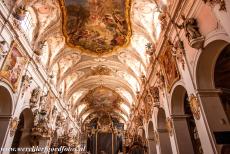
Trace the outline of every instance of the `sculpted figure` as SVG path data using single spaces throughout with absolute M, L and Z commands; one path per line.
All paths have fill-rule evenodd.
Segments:
M 37 88 L 35 88 L 32 92 L 32 94 L 30 100 L 30 105 L 31 109 L 36 108 L 36 105 L 37 107 L 40 99 L 41 91 L 39 87 Z
M 6 56 L 8 52 L 8 49 L 6 41 L 0 41 L 0 61 L 1 59 L 1 58 Z
M 151 93 L 154 100 L 154 102 L 159 102 L 160 100 L 159 89 L 157 87 L 154 87 L 150 88 L 150 93 Z
M 184 22 L 180 25 L 176 24 L 179 29 L 184 29 L 186 34 L 186 36 L 189 42 L 193 39 L 194 39 L 198 38 L 202 36 L 200 32 L 199 33 L 199 28 L 197 22 L 198 21 L 194 18 L 185 18 L 184 14 L 183 16 L 182 14 L 181 17 L 183 21 Z
M 217 4 L 221 5 L 220 6 L 219 10 L 221 11 L 222 10 L 226 11 L 226 5 L 224 0 L 203 0 L 204 3 L 210 3 L 212 5 Z

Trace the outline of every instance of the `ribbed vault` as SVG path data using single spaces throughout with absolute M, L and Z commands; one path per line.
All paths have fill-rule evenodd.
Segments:
M 80 122 L 87 123 L 96 117 L 101 112 L 107 112 L 113 117 L 125 122 L 129 120 L 132 108 L 137 102 L 137 93 L 140 89 L 142 84 L 142 78 L 146 75 L 148 66 L 150 62 L 150 58 L 146 51 L 146 45 L 154 42 L 157 38 L 159 24 L 155 14 L 156 8 L 155 4 L 150 0 L 122 0 L 116 1 L 110 0 L 103 4 L 101 0 L 89 0 L 84 3 L 95 4 L 95 7 L 88 11 L 87 4 L 80 6 L 80 0 L 78 5 L 78 1 L 46 0 L 48 1 L 33 0 L 30 5 L 33 11 L 32 18 L 38 22 L 38 26 L 33 29 L 37 36 L 32 41 L 35 49 L 41 49 L 40 59 L 42 64 L 50 74 L 52 78 L 52 82 L 62 96 L 73 115 Z M 87 9 L 78 11 L 86 11 L 85 18 L 94 18 L 99 21 L 96 26 L 92 21 L 88 21 L 83 25 L 75 25 L 87 31 L 88 27 L 90 32 L 98 30 L 95 41 L 100 41 L 101 38 L 113 41 L 113 48 L 110 43 L 108 51 L 102 46 L 103 50 L 95 54 L 97 51 L 86 45 L 79 47 L 86 36 L 82 36 L 77 27 L 72 27 L 75 31 L 74 35 L 71 34 L 71 25 L 65 25 L 73 19 L 76 24 L 82 20 L 87 20 L 82 17 L 76 16 L 72 13 L 68 18 L 67 14 L 65 6 L 71 4 L 73 1 L 78 9 Z M 122 5 L 124 10 L 113 10 L 118 5 Z M 115 6 L 109 10 L 106 6 L 111 3 Z M 100 44 L 96 44 L 96 48 L 100 48 Z M 100 11 L 100 16 L 94 13 Z M 104 26 L 106 31 L 100 28 Z M 87 35 L 91 36 L 93 35 L 87 32 Z M 77 42 L 73 42 L 73 37 Z M 91 29 L 95 26 L 95 30 Z M 111 37 L 114 32 L 113 39 Z M 83 49 L 87 48 L 87 52 Z M 107 31 L 108 35 L 105 34 Z

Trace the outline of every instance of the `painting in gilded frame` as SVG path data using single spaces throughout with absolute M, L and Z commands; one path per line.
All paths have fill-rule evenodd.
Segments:
M 88 51 L 95 54 L 103 54 L 108 52 L 114 50 L 114 48 L 123 46 L 128 43 L 131 35 L 130 20 L 130 0 L 60 0 L 62 7 L 63 26 L 62 27 L 64 35 L 65 35 L 67 44 L 72 47 L 76 47 L 84 51 Z
M 10 50 L 1 68 L 0 73 L 0 78 L 4 79 L 12 88 L 15 92 L 19 84 L 19 81 L 22 75 L 22 73 L 25 68 L 25 66 L 27 62 L 27 60 L 20 50 L 19 46 L 14 42 L 13 42 L 11 46 Z
M 180 79 L 180 75 L 178 70 L 176 60 L 174 56 L 172 54 L 172 48 L 167 42 L 163 50 L 163 52 L 160 57 L 161 68 L 162 66 L 163 68 L 164 74 L 166 81 L 168 91 L 170 91 L 175 82 L 179 80 Z

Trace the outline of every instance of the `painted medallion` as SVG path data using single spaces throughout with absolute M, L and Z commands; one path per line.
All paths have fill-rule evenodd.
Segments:
M 114 50 L 115 48 L 124 46 L 124 45 L 128 44 L 131 34 L 129 13 L 130 9 L 130 0 L 60 0 L 63 10 L 63 32 L 66 38 L 66 43 L 72 47 L 76 47 L 84 51 L 87 51 L 91 53 L 104 54 Z

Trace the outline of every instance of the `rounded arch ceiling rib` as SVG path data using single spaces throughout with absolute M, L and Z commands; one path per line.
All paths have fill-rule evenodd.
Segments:
M 80 112 L 78 116 L 81 117 L 85 114 L 91 114 L 91 112 L 100 110 L 111 113 L 116 113 L 125 115 L 127 117 L 130 115 L 124 110 L 118 107 L 114 107 L 113 110 L 109 111 L 111 110 L 106 111 L 106 110 L 94 108 L 88 106 L 82 110 L 81 113 Z
M 86 103 L 83 99 L 85 98 L 89 91 L 94 89 L 99 87 L 97 85 L 96 87 L 92 87 L 91 89 L 86 91 L 80 94 L 82 95 L 80 96 L 75 100 L 74 101 L 72 104 L 73 105 L 72 109 L 72 113 L 73 112 L 80 106 L 84 104 L 86 104 Z M 108 88 L 112 90 L 123 99 L 123 101 L 119 103 L 124 104 L 130 109 L 132 106 L 133 105 L 129 103 L 127 99 L 128 98 L 126 98 L 122 95 L 118 94 L 115 90 L 117 90 L 110 87 L 103 86 L 103 87 Z
M 90 60 L 86 61 L 83 61 L 79 63 L 77 63 L 70 67 L 66 70 L 62 77 L 60 77 L 60 79 L 58 83 L 59 85 L 61 82 L 61 81 L 65 80 L 66 77 L 74 72 L 78 71 L 82 69 L 89 68 L 93 66 L 103 65 L 106 66 L 117 69 L 118 70 L 124 70 L 122 71 L 126 72 L 132 76 L 138 81 L 139 85 L 141 84 L 141 81 L 139 77 L 137 77 L 133 70 L 128 66 L 118 62 L 109 60 L 99 62 L 94 60 Z
M 87 118 L 88 117 L 96 112 L 104 112 L 104 110 L 98 109 L 100 110 L 89 109 L 88 111 L 83 113 L 84 114 L 79 115 L 79 117 L 84 118 L 83 120 L 83 124 L 84 122 Z M 118 116 L 125 121 L 127 120 L 123 117 L 125 116 L 128 120 L 128 115 L 124 115 L 123 112 L 122 114 L 120 110 L 115 109 L 112 113 L 111 111 L 110 114 L 114 114 Z
M 45 27 L 42 27 L 45 29 L 41 30 L 41 22 L 38 22 L 39 27 L 38 32 L 37 38 L 36 39 L 34 43 L 34 46 L 37 47 L 39 43 L 45 41 L 47 38 L 52 37 L 55 31 L 59 31 L 61 30 L 60 27 L 61 22 L 60 17 L 60 12 L 58 8 L 57 11 L 58 12 L 53 20 L 49 21 L 51 23 L 47 23 L 49 24 Z M 39 20 L 39 15 L 37 11 L 37 17 Z
M 145 52 L 145 43 L 150 42 L 154 43 L 156 40 L 154 33 L 154 26 L 152 31 L 148 31 L 153 27 L 149 21 L 150 18 L 145 18 L 143 21 L 140 17 L 145 17 L 141 13 L 146 13 L 145 8 L 140 8 L 146 6 L 150 3 L 154 3 L 152 0 L 148 1 L 149 0 L 144 1 L 132 0 L 130 13 L 132 33 L 129 44 L 118 49 L 119 50 L 108 55 L 98 56 L 84 53 L 84 51 L 77 48 L 71 48 L 66 42 L 66 38 L 64 38 L 63 27 L 62 26 L 63 22 L 61 16 L 63 13 L 58 0 L 48 0 L 42 3 L 51 5 L 56 9 L 49 15 L 55 15 L 48 20 L 42 19 L 42 14 L 35 10 L 36 15 L 39 21 L 37 22 L 38 26 L 46 25 L 42 27 L 38 27 L 37 34 L 34 38 L 33 46 L 36 50 L 40 43 L 46 41 L 48 45 L 48 60 L 46 66 L 49 72 L 55 71 L 55 84 L 59 90 L 63 88 L 63 81 L 67 88 L 65 88 L 66 92 L 64 97 L 69 103 L 74 94 L 83 90 L 83 93 L 79 94 L 78 98 L 72 101 L 71 111 L 73 112 L 81 105 L 85 103 L 81 101 L 87 94 L 89 90 L 102 85 L 113 90 L 124 100 L 123 104 L 127 105 L 128 109 L 131 109 L 132 105 L 137 103 L 136 92 L 139 91 L 142 84 L 141 77 L 142 73 L 146 73 L 149 62 L 148 57 Z M 94 66 L 104 66 L 109 69 L 114 70 L 117 74 L 96 75 L 90 72 Z M 129 118 L 129 113 L 119 105 L 113 113 L 116 114 L 125 121 Z M 74 54 L 78 54 L 80 57 L 77 62 L 67 65 L 65 62 L 65 58 Z M 82 117 L 88 114 L 85 119 L 94 113 L 99 111 L 94 111 L 94 107 L 86 106 L 84 110 L 80 114 Z M 83 75 L 79 78 L 72 78 L 71 75 L 75 74 L 80 76 L 77 72 L 83 72 Z M 127 93 L 127 95 L 122 95 L 122 91 L 118 92 L 118 87 Z M 39 3 L 39 1 L 33 2 L 33 6 L 37 7 L 34 4 Z M 63 45 L 58 46 L 58 42 L 62 42 Z M 63 41 L 57 40 L 61 37 L 63 37 Z M 131 85 L 130 80 L 136 83 Z M 44 21 L 48 22 L 44 24 L 40 22 Z M 127 82 L 127 78 L 133 78 L 131 79 Z M 137 89 L 134 85 L 140 86 Z M 153 5 L 151 5 L 151 9 L 154 9 Z M 132 40 L 136 44 L 132 45 Z M 148 23 L 144 23 L 145 19 Z M 143 9 L 142 12 L 138 9 Z M 136 19 L 135 16 L 139 16 Z M 146 27 L 146 25 L 151 27 Z M 68 82 L 68 87 L 66 86 Z M 131 99 L 128 98 L 129 95 Z
M 129 74 L 124 74 L 125 72 L 119 71 L 118 72 L 118 73 L 114 75 L 99 75 L 85 74 L 87 75 L 82 74 L 81 77 L 79 74 L 79 78 L 77 77 L 78 75 L 74 73 L 72 73 L 76 75 L 76 78 L 75 78 L 70 81 L 68 81 L 68 87 L 66 87 L 67 92 L 71 90 L 74 86 L 74 85 L 79 84 L 83 82 L 85 83 L 80 86 L 86 86 L 84 85 L 89 83 L 86 83 L 89 82 L 91 80 L 95 80 L 96 77 L 111 78 L 109 79 L 113 78 L 119 82 L 119 81 L 126 85 L 130 90 L 131 91 L 134 93 L 138 90 L 141 84 L 140 84 L 131 76 L 129 76 Z M 59 81 L 63 81 L 57 84 L 60 85 L 61 85 L 66 82 L 67 79 L 70 80 L 70 79 L 66 78 L 66 80 L 62 79 L 59 79 Z M 102 81 L 99 79 L 99 81 L 101 84 L 105 84 L 109 81 Z M 123 78 L 123 74 L 127 77 Z M 98 81 L 94 81 L 97 82 L 99 82 Z M 69 93 L 65 94 L 68 95 L 68 94 Z M 87 80 L 87 82 L 85 81 Z M 92 82 L 91 84 L 93 84 Z
M 88 94 L 89 91 L 94 89 L 100 86 L 96 85 L 92 85 L 91 89 L 86 90 L 78 91 L 75 92 L 70 99 L 71 101 L 72 99 L 71 103 L 72 107 L 71 112 L 75 112 L 76 108 L 77 108 L 84 104 L 84 101 L 80 101 Z M 111 87 L 106 87 L 108 88 L 116 92 L 123 100 L 123 102 L 122 103 L 126 105 L 129 108 L 131 108 L 133 104 L 133 101 L 130 101 L 129 97 L 128 99 L 127 96 L 123 95 L 121 95 L 125 93 L 124 92 L 121 94 L 119 93 L 118 92 L 116 88 L 115 86 L 115 88 L 110 86 Z M 74 96 L 77 92 L 77 98 L 74 97 Z M 103 85 L 105 87 L 107 86 Z
M 84 117 L 84 116 L 85 115 L 81 116 L 85 118 L 81 120 L 84 120 L 81 122 L 86 123 L 84 122 L 89 121 L 95 118 L 94 116 L 91 116 L 95 114 L 96 115 L 101 112 L 103 111 L 100 110 L 98 111 L 94 111 Z M 116 112 L 114 112 L 110 113 L 110 114 L 114 115 L 119 118 L 119 121 L 121 118 L 122 121 L 127 122 L 128 118 L 128 117 L 124 115 L 124 116 Z
M 92 86 L 93 85 L 99 85 L 97 86 L 104 85 L 108 85 L 108 86 L 112 85 L 112 88 L 115 84 L 116 85 L 118 89 L 118 87 L 122 87 L 129 92 L 134 99 L 132 100 L 136 100 L 135 97 L 135 95 L 136 91 L 135 91 L 128 85 L 127 85 L 126 81 L 124 81 L 119 78 L 108 76 L 101 75 L 97 75 L 97 76 L 90 77 L 90 79 L 85 79 L 80 81 L 82 82 L 75 83 L 71 86 L 67 92 L 67 99 L 69 99 L 73 94 L 73 93 L 81 88 L 88 88 Z

